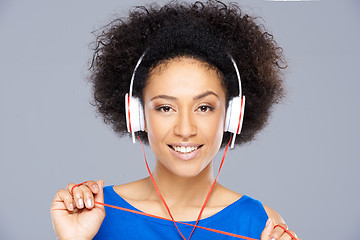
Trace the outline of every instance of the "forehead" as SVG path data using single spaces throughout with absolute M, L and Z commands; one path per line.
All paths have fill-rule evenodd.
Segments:
M 225 95 L 225 89 L 223 85 L 222 75 L 216 68 L 203 61 L 188 57 L 180 57 L 165 61 L 159 64 L 154 68 L 150 72 L 144 92 L 150 92 L 154 94 L 180 94 L 181 92 L 197 94 L 206 91 L 213 91 L 218 93 L 221 95 Z

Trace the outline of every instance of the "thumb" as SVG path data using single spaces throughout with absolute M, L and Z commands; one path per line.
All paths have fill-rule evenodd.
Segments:
M 267 220 L 266 225 L 261 235 L 261 236 L 260 240 L 271 240 L 270 237 L 271 239 L 271 234 L 273 230 L 274 226 L 274 223 L 272 219 L 271 218 L 267 218 L 269 219 Z

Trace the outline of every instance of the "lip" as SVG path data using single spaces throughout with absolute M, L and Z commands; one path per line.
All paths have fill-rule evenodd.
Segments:
M 188 147 L 198 147 L 202 145 L 202 144 L 191 143 L 182 142 L 178 143 L 175 143 L 167 144 L 173 146 L 178 146 L 183 147 L 181 146 Z
M 168 145 L 170 151 L 175 158 L 185 161 L 188 161 L 193 159 L 197 157 L 200 153 L 202 146 L 201 144 L 187 143 L 175 143 L 177 144 L 172 144 Z M 193 147 L 198 147 L 197 149 L 189 153 L 183 153 L 177 152 L 170 146 L 176 146 Z

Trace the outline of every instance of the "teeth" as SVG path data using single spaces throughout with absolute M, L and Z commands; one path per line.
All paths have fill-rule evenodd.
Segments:
M 189 153 L 197 149 L 199 147 L 190 147 L 180 146 L 182 147 L 178 146 L 175 146 L 173 147 L 175 151 L 182 153 Z

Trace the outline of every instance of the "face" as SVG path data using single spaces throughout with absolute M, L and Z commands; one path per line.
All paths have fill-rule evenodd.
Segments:
M 146 129 L 150 145 L 157 159 L 157 165 L 176 175 L 186 177 L 192 177 L 196 176 L 206 168 L 213 160 L 215 155 L 219 149 L 222 141 L 225 115 L 225 92 L 220 79 L 216 71 L 210 68 L 204 63 L 194 59 L 182 57 L 170 60 L 164 64 L 161 64 L 154 69 L 143 92 L 144 100 L 144 108 Z

